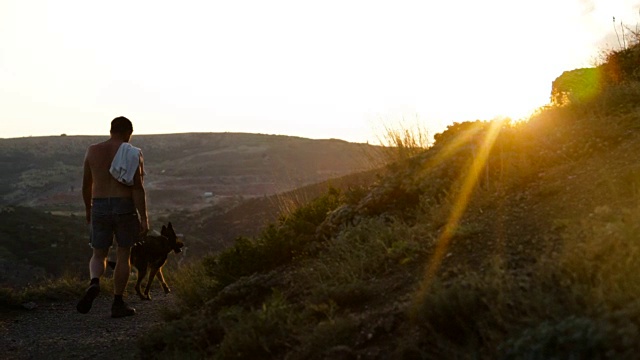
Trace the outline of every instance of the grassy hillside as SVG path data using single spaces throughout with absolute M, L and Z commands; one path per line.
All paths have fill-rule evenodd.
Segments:
M 182 269 L 173 283 L 183 308 L 168 315 L 167 323 L 145 336 L 139 345 L 150 358 L 324 359 L 349 358 L 380 359 L 497 359 L 601 358 L 634 359 L 640 350 L 639 276 L 636 270 L 640 265 L 640 165 L 637 161 L 640 145 L 640 84 L 632 80 L 607 83 L 594 95 L 543 108 L 526 123 L 488 122 L 479 121 L 455 124 L 437 136 L 434 146 L 414 157 L 389 166 L 387 175 L 371 182 L 367 191 L 331 189 L 311 202 L 286 213 L 255 236 L 239 237 L 233 246 Z
M 22 287 L 29 283 L 34 283 L 52 276 L 58 277 L 64 274 L 75 274 L 86 271 L 88 261 L 91 255 L 87 228 L 83 218 L 71 216 L 56 216 L 46 212 L 29 208 L 19 207 L 0 208 L 0 286 Z

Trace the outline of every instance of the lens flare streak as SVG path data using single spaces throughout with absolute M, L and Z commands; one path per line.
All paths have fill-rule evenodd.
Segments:
M 504 120 L 493 120 L 478 150 L 468 171 L 463 176 L 462 184 L 447 222 L 441 234 L 438 239 L 434 253 L 426 267 L 424 278 L 419 290 L 417 299 L 421 299 L 425 295 L 434 279 L 437 272 L 440 267 L 445 254 L 455 233 L 459 223 L 467 207 L 473 191 L 479 179 L 480 174 L 487 162 L 491 150 L 500 131 Z

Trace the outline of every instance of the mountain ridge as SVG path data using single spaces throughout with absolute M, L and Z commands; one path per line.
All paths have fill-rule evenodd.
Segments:
M 147 174 L 146 181 L 150 205 L 158 210 L 179 207 L 187 209 L 196 209 L 220 199 L 236 196 L 247 197 L 269 195 L 359 171 L 367 170 L 373 167 L 370 154 L 380 149 L 375 146 L 334 139 L 310 139 L 281 135 L 270 135 L 246 133 L 179 133 L 175 134 L 135 135 L 130 143 L 143 149 Z M 78 191 L 81 186 L 81 170 L 84 153 L 90 144 L 105 140 L 108 136 L 74 136 L 53 136 L 0 139 L 0 205 L 23 205 L 71 211 L 81 211 Z

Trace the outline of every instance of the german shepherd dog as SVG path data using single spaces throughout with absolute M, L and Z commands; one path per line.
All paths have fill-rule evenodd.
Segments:
M 162 272 L 162 268 L 165 264 L 170 252 L 180 253 L 184 245 L 182 241 L 178 239 L 170 221 L 167 226 L 162 225 L 161 235 L 146 235 L 142 240 L 137 242 L 132 246 L 130 258 L 131 264 L 137 269 L 138 275 L 135 290 L 142 300 L 151 300 L 150 290 L 154 277 L 158 278 L 166 294 L 171 293 L 170 289 L 166 283 Z M 147 270 L 149 270 L 149 277 L 143 293 L 141 291 L 141 284 L 147 274 Z M 115 267 L 115 262 L 109 262 L 110 267 Z
M 158 278 L 166 294 L 170 293 L 170 289 L 166 283 L 162 272 L 162 268 L 166 263 L 168 255 L 172 250 L 175 253 L 180 253 L 184 245 L 182 241 L 178 239 L 170 221 L 167 226 L 162 225 L 161 236 L 148 235 L 141 241 L 137 243 L 132 247 L 131 254 L 131 263 L 138 271 L 138 278 L 135 287 L 136 293 L 144 300 L 151 300 L 149 293 L 154 277 Z M 148 268 L 150 270 L 148 281 L 145 287 L 143 296 L 140 290 L 141 284 L 147 273 Z

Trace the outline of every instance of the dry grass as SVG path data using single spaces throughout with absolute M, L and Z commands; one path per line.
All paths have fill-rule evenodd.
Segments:
M 433 145 L 433 140 L 432 136 L 428 131 L 425 124 L 416 119 L 413 123 L 408 122 L 404 120 L 392 124 L 388 123 L 382 125 L 377 140 L 380 145 L 380 148 L 366 148 L 366 156 L 371 167 L 375 168 L 379 168 L 385 165 L 402 161 L 421 153 Z

